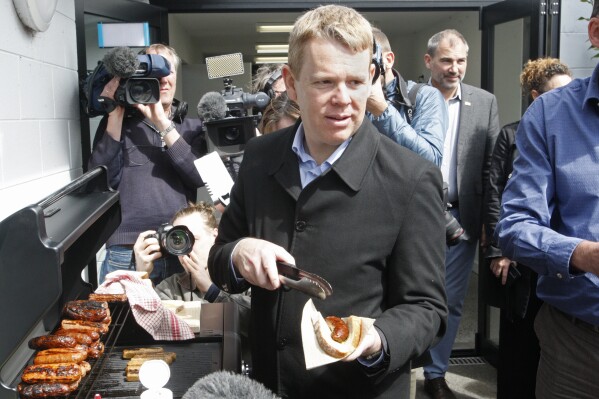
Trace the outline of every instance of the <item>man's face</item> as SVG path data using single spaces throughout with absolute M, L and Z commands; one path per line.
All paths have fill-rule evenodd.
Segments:
M 341 144 L 356 132 L 363 120 L 372 77 L 374 73 L 368 50 L 355 53 L 338 42 L 324 39 L 313 39 L 305 45 L 301 70 L 296 77 L 286 65 L 284 69 L 284 76 L 289 97 L 298 103 L 304 127 L 307 145 L 311 155 L 320 164 Z
M 173 221 L 173 225 L 184 225 L 191 231 L 195 239 L 194 245 L 192 249 L 193 253 L 197 255 L 200 265 L 205 265 L 207 262 L 210 249 L 214 243 L 217 232 L 216 229 L 209 229 L 206 225 L 202 217 L 199 213 L 193 213 L 178 218 Z
M 175 94 L 176 86 L 177 73 L 175 69 L 175 65 L 174 60 L 167 52 L 159 53 L 153 50 L 149 50 L 148 54 L 159 54 L 166 58 L 169 62 L 171 67 L 171 72 L 169 76 L 163 77 L 159 79 L 160 85 L 160 101 L 164 108 L 166 109 L 170 107 L 172 103 Z
M 431 72 L 431 79 L 434 86 L 444 93 L 454 93 L 460 83 L 464 78 L 467 66 L 467 53 L 466 46 L 460 41 L 456 39 L 456 45 L 452 47 L 448 40 L 443 40 L 439 45 L 436 52 L 432 58 L 429 54 L 425 54 L 425 62 L 426 66 Z

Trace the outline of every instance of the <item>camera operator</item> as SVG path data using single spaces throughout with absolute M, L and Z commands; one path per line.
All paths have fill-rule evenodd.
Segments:
M 107 273 L 121 269 L 130 270 L 135 268 L 132 259 L 132 248 L 139 233 L 157 227 L 190 201 L 195 201 L 197 190 L 203 183 L 192 162 L 207 151 L 199 119 L 184 118 L 186 106 L 174 98 L 179 58 L 173 48 L 160 44 L 153 44 L 145 50 L 145 54 L 158 54 L 169 60 L 171 72 L 168 76 L 160 78 L 160 102 L 153 104 L 135 104 L 124 106 L 114 101 L 114 94 L 119 85 L 119 78 L 115 77 L 106 84 L 101 94 L 112 105 L 101 121 L 97 130 L 88 168 L 103 165 L 107 166 L 110 185 L 120 192 L 122 222 L 106 243 L 106 257 L 101 267 L 99 281 L 103 282 Z M 179 262 L 162 261 L 155 263 L 151 278 L 160 280 L 183 270 Z
M 398 71 L 393 68 L 395 56 L 391 49 L 387 36 L 378 28 L 372 28 L 376 43 L 381 47 L 382 62 L 379 80 L 373 84 L 367 104 L 367 115 L 379 131 L 399 144 L 411 150 L 440 167 L 443 154 L 443 143 L 448 124 L 448 113 L 447 106 L 442 95 L 436 88 L 425 85 L 419 86 L 415 99 L 415 104 L 411 104 L 408 94 L 417 84 L 412 81 L 405 82 Z M 412 115 L 407 114 L 413 111 Z

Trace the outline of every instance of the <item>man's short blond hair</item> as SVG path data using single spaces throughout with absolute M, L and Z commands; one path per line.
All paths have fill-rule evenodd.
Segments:
M 322 39 L 334 40 L 342 44 L 354 52 L 360 52 L 368 49 L 372 57 L 373 40 L 371 24 L 357 11 L 348 7 L 337 5 L 324 5 L 309 11 L 297 19 L 290 34 L 289 45 L 288 64 L 291 70 L 296 76 L 300 73 L 304 49 L 309 40 Z
M 158 44 L 153 44 L 146 48 L 146 55 L 150 51 L 154 51 L 158 54 L 168 54 L 174 61 L 174 68 L 176 72 L 180 64 L 181 60 L 174 48 L 165 44 L 157 43 Z

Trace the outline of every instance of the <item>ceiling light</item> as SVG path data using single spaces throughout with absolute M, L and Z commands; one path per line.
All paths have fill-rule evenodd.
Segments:
M 279 57 L 255 57 L 254 59 L 254 63 L 257 64 L 272 63 L 276 64 L 283 63 L 287 63 L 288 59 L 289 58 L 281 56 Z
M 255 46 L 257 54 L 276 54 L 281 53 L 285 54 L 288 53 L 288 44 L 259 44 Z
M 290 25 L 280 24 L 258 24 L 256 27 L 257 32 L 262 33 L 288 33 L 292 30 L 293 26 L 294 25 L 288 24 Z

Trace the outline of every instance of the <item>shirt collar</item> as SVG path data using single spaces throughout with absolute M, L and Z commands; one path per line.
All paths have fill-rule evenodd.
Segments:
M 292 145 L 292 151 L 298 156 L 300 163 L 312 162 L 316 163 L 316 162 L 306 149 L 305 144 L 305 134 L 303 126 L 303 123 L 300 123 L 295 135 Z M 337 148 L 323 163 L 324 164 L 332 165 L 343 153 L 349 144 L 353 136 L 351 136 L 340 145 Z

